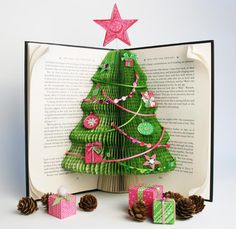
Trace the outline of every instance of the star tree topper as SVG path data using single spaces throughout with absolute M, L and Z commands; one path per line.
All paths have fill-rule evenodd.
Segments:
M 112 12 L 111 19 L 98 20 L 94 20 L 94 22 L 95 22 L 101 26 L 106 30 L 106 33 L 104 41 L 103 46 L 105 46 L 116 38 L 120 39 L 122 41 L 128 45 L 131 45 L 130 42 L 127 31 L 128 28 L 134 24 L 137 20 L 138 19 L 122 19 L 119 12 L 116 4 L 115 4 Z

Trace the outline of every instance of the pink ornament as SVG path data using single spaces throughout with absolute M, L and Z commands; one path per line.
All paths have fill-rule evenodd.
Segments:
M 114 103 L 118 103 L 119 101 L 119 99 L 114 99 Z
M 127 33 L 127 29 L 134 24 L 137 20 L 138 19 L 130 19 L 132 20 L 125 19 L 125 20 L 121 18 L 121 17 L 116 4 L 115 4 L 112 12 L 111 19 L 98 20 L 94 20 L 94 22 L 95 22 L 101 26 L 106 30 L 106 33 L 104 41 L 103 46 L 105 46 L 116 38 L 120 39 L 122 41 L 128 45 L 130 45 L 130 43 L 129 38 Z
M 89 116 L 88 116 L 84 119 L 83 124 L 86 129 L 95 129 L 98 125 L 100 121 L 98 116 L 96 116 L 92 111 Z
M 156 154 L 153 154 L 150 158 L 148 155 L 144 155 L 146 159 L 146 163 L 145 161 L 144 165 L 149 166 L 153 169 L 156 167 L 154 166 L 159 164 L 161 163 L 157 160 L 156 159 Z
M 140 142 L 140 146 L 144 146 L 146 144 L 144 142 Z
M 144 92 L 141 92 L 143 102 L 144 102 L 146 107 L 151 108 L 152 108 L 156 107 L 156 101 L 154 97 L 154 95 L 152 91 L 148 91 Z

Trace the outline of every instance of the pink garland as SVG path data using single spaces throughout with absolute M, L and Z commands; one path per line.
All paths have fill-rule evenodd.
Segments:
M 155 112 L 154 114 L 145 114 L 137 113 L 128 109 L 127 109 L 124 107 L 118 104 L 107 95 L 104 89 L 102 89 L 102 92 L 104 96 L 105 97 L 109 100 L 108 101 L 121 109 L 129 113 L 130 113 L 140 116 L 148 117 L 152 116 L 156 116 Z
M 132 85 L 133 85 L 133 87 L 131 91 L 128 95 L 124 96 L 120 97 L 122 98 L 117 98 L 113 100 L 114 102 L 115 103 L 119 103 L 120 101 L 124 101 L 128 98 L 131 98 L 135 92 L 137 90 L 134 88 L 138 85 L 138 81 L 139 77 L 137 72 L 134 72 L 135 78 L 135 80 Z M 106 104 L 110 103 L 106 100 L 96 100 L 95 101 L 96 95 L 94 99 L 92 96 L 92 99 L 84 99 L 83 102 L 91 102 L 101 104 Z
M 155 144 L 141 142 L 141 141 L 129 135 L 113 123 L 111 124 L 112 126 L 113 127 L 123 135 L 125 136 L 133 142 L 131 143 L 137 143 L 141 145 L 139 146 L 145 146 L 149 148 L 153 147 L 154 145 Z M 158 146 L 161 147 L 170 148 L 170 145 L 168 144 L 164 144 L 166 145 L 162 145 Z
M 158 142 L 152 146 L 153 147 L 143 152 L 129 157 L 118 159 L 103 160 L 100 162 L 118 162 L 125 161 L 141 156 L 146 154 L 157 148 L 163 146 L 160 144 L 163 138 L 165 132 L 165 128 L 163 128 L 162 131 L 160 138 Z M 69 155 L 76 156 L 82 159 L 83 158 L 85 157 L 80 154 L 81 153 L 76 154 L 76 153 L 67 152 L 64 154 Z

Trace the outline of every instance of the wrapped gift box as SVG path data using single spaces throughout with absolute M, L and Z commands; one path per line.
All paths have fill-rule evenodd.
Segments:
M 155 200 L 153 203 L 153 223 L 160 224 L 174 224 L 176 216 L 175 207 L 175 203 L 174 199 L 165 199 L 161 200 Z
M 125 53 L 121 59 L 123 60 L 121 61 L 124 61 L 126 67 L 133 67 L 134 62 L 136 59 L 136 55 L 134 54 L 129 55 L 128 53 Z
M 88 163 L 98 163 L 102 161 L 102 143 L 100 142 L 92 142 L 94 143 L 90 143 L 86 144 L 85 151 L 85 162 Z
M 69 194 L 66 195 L 66 197 L 62 197 L 56 194 L 55 194 L 48 196 L 48 213 L 51 215 L 61 219 L 71 216 L 76 214 L 76 196 Z M 61 199 L 58 199 L 59 198 Z
M 134 60 L 130 58 L 128 59 L 126 59 L 125 62 L 125 66 L 128 67 L 132 67 L 134 62 Z
M 154 184 L 152 185 L 134 186 L 130 187 L 129 190 L 129 207 L 130 207 L 138 201 L 144 201 L 147 207 L 148 211 L 148 216 L 152 217 L 153 203 L 154 200 L 158 199 L 162 199 L 163 190 L 163 186 L 162 185 Z

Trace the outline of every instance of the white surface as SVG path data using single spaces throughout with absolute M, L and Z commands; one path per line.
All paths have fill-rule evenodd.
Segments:
M 0 220 L 1 229 L 5 226 L 31 228 L 56 227 L 60 228 L 71 227 L 88 228 L 102 226 L 106 228 L 131 227 L 129 228 L 142 227 L 149 228 L 158 226 L 147 222 L 139 224 L 128 220 L 126 210 L 127 196 L 101 193 L 97 194 L 99 199 L 99 208 L 93 213 L 78 212 L 77 216 L 61 221 L 44 214 L 40 211 L 28 217 L 19 216 L 15 210 L 19 198 L 24 195 L 24 91 L 23 87 L 24 77 L 23 69 L 24 65 L 23 53 L 25 40 L 30 40 L 92 46 L 101 46 L 106 32 L 92 21 L 92 19 L 101 19 L 110 17 L 114 1 L 108 0 L 104 1 L 54 0 L 49 1 L 43 0 L 38 1 L 28 0 L 15 1 L 11 0 L 6 1 L 0 0 L 0 105 L 1 109 L 0 116 L 0 151 L 1 155 L 0 166 L 1 186 L 0 190 L 1 200 Z M 215 106 L 215 171 L 214 202 L 207 204 L 206 210 L 189 221 L 182 222 L 178 221 L 172 228 L 198 228 L 203 225 L 232 227 L 234 222 L 233 215 L 236 202 L 234 198 L 235 192 L 235 176 L 236 168 L 235 164 L 236 158 L 234 142 L 235 118 L 235 89 L 236 81 L 235 54 L 236 28 L 235 23 L 236 1 L 232 0 L 221 1 L 217 0 L 180 0 L 176 1 L 166 0 L 137 0 L 116 0 L 123 18 L 138 18 L 139 20 L 128 32 L 133 47 L 209 39 L 215 39 Z M 107 47 L 116 48 L 127 47 L 117 41 Z

